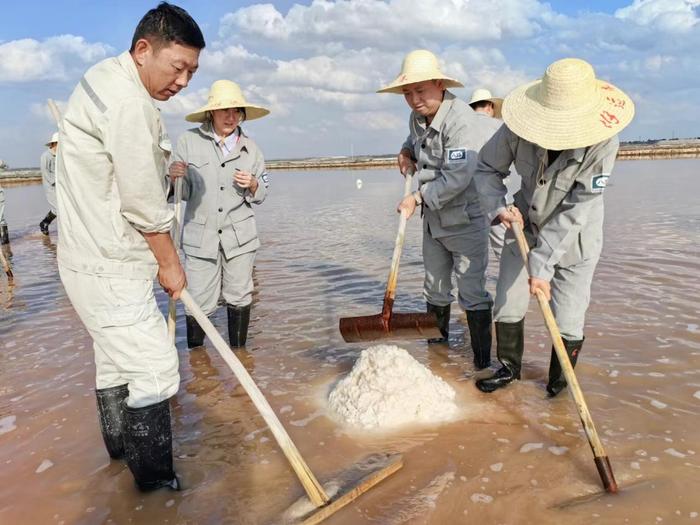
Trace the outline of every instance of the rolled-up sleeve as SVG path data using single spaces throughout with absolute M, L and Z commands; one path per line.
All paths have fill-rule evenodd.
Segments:
M 119 194 L 121 215 L 136 229 L 145 233 L 170 232 L 174 212 L 168 207 L 163 184 L 164 154 L 159 145 L 160 134 L 158 111 L 150 101 L 140 97 L 127 98 L 118 106 L 110 109 L 109 124 L 105 132 L 105 143 L 108 153 L 112 158 L 114 177 Z
M 499 215 L 506 207 L 506 200 L 507 188 L 502 180 L 509 175 L 509 169 L 515 158 L 511 143 L 514 136 L 506 126 L 502 125 L 499 129 L 484 145 L 480 151 L 475 170 L 474 176 L 482 208 L 490 221 Z
M 571 189 L 561 202 L 556 213 L 543 226 L 537 235 L 537 245 L 530 251 L 529 262 L 530 275 L 548 281 L 554 276 L 554 267 L 573 244 L 587 220 L 594 203 L 603 197 L 603 192 L 613 168 L 619 145 L 617 137 L 613 138 L 592 147 L 583 163 Z

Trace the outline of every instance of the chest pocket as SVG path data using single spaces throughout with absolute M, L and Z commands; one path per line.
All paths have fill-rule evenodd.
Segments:
M 193 157 L 189 159 L 188 160 L 188 166 L 193 168 L 198 169 L 202 168 L 208 164 L 209 164 L 209 161 L 207 157 L 201 156 L 203 157 Z
M 568 193 L 574 185 L 576 176 L 578 172 L 580 165 L 577 163 L 575 163 L 566 167 L 556 175 L 556 180 L 554 181 L 554 185 L 556 189 L 563 192 Z

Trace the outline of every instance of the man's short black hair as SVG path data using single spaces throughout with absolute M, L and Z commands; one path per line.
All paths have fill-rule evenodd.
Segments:
M 157 7 L 148 11 L 140 21 L 133 35 L 130 52 L 134 52 L 137 40 L 146 39 L 156 48 L 174 43 L 199 49 L 205 48 L 205 41 L 199 26 L 183 8 L 162 1 Z
M 494 106 L 493 102 L 489 100 L 482 100 L 469 104 L 472 109 L 476 110 L 480 108 L 486 108 L 484 107 Z

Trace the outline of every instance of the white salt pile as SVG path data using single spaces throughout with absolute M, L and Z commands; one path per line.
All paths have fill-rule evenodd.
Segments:
M 456 417 L 455 391 L 444 381 L 416 360 L 405 350 L 393 345 L 377 345 L 363 351 L 349 375 L 339 382 L 329 396 L 329 408 L 337 418 L 348 424 L 366 429 L 388 429 L 411 423 L 429 423 L 446 421 Z

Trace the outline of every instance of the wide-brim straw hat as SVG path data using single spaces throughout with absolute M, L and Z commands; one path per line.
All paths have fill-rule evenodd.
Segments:
M 502 111 L 503 98 L 493 97 L 491 93 L 488 89 L 478 88 L 474 90 L 468 103 L 471 104 L 478 102 L 485 101 L 489 101 L 493 104 L 494 110 L 494 117 L 500 119 Z
M 502 108 L 502 118 L 511 131 L 528 141 L 550 150 L 562 150 L 586 147 L 599 143 L 617 134 L 631 122 L 635 111 L 633 102 L 623 91 L 608 82 L 596 79 L 593 67 L 582 59 L 568 58 L 550 64 L 541 79 L 518 87 L 505 97 Z
M 402 87 L 406 85 L 429 80 L 442 80 L 443 84 L 446 88 L 455 87 L 463 87 L 463 84 L 458 81 L 443 74 L 440 69 L 437 57 L 432 52 L 422 49 L 410 52 L 404 59 L 399 76 L 392 82 L 388 85 L 378 90 L 377 93 L 390 93 L 403 94 Z
M 44 145 L 47 147 L 48 147 L 53 143 L 58 143 L 59 135 L 59 133 L 58 132 L 54 132 L 51 137 L 49 141 Z
M 190 122 L 202 122 L 206 120 L 208 111 L 233 108 L 244 108 L 246 115 L 246 121 L 257 119 L 269 114 L 269 110 L 261 106 L 249 103 L 245 98 L 238 84 L 228 80 L 217 80 L 212 85 L 210 89 L 207 104 L 186 116 L 186 120 Z

